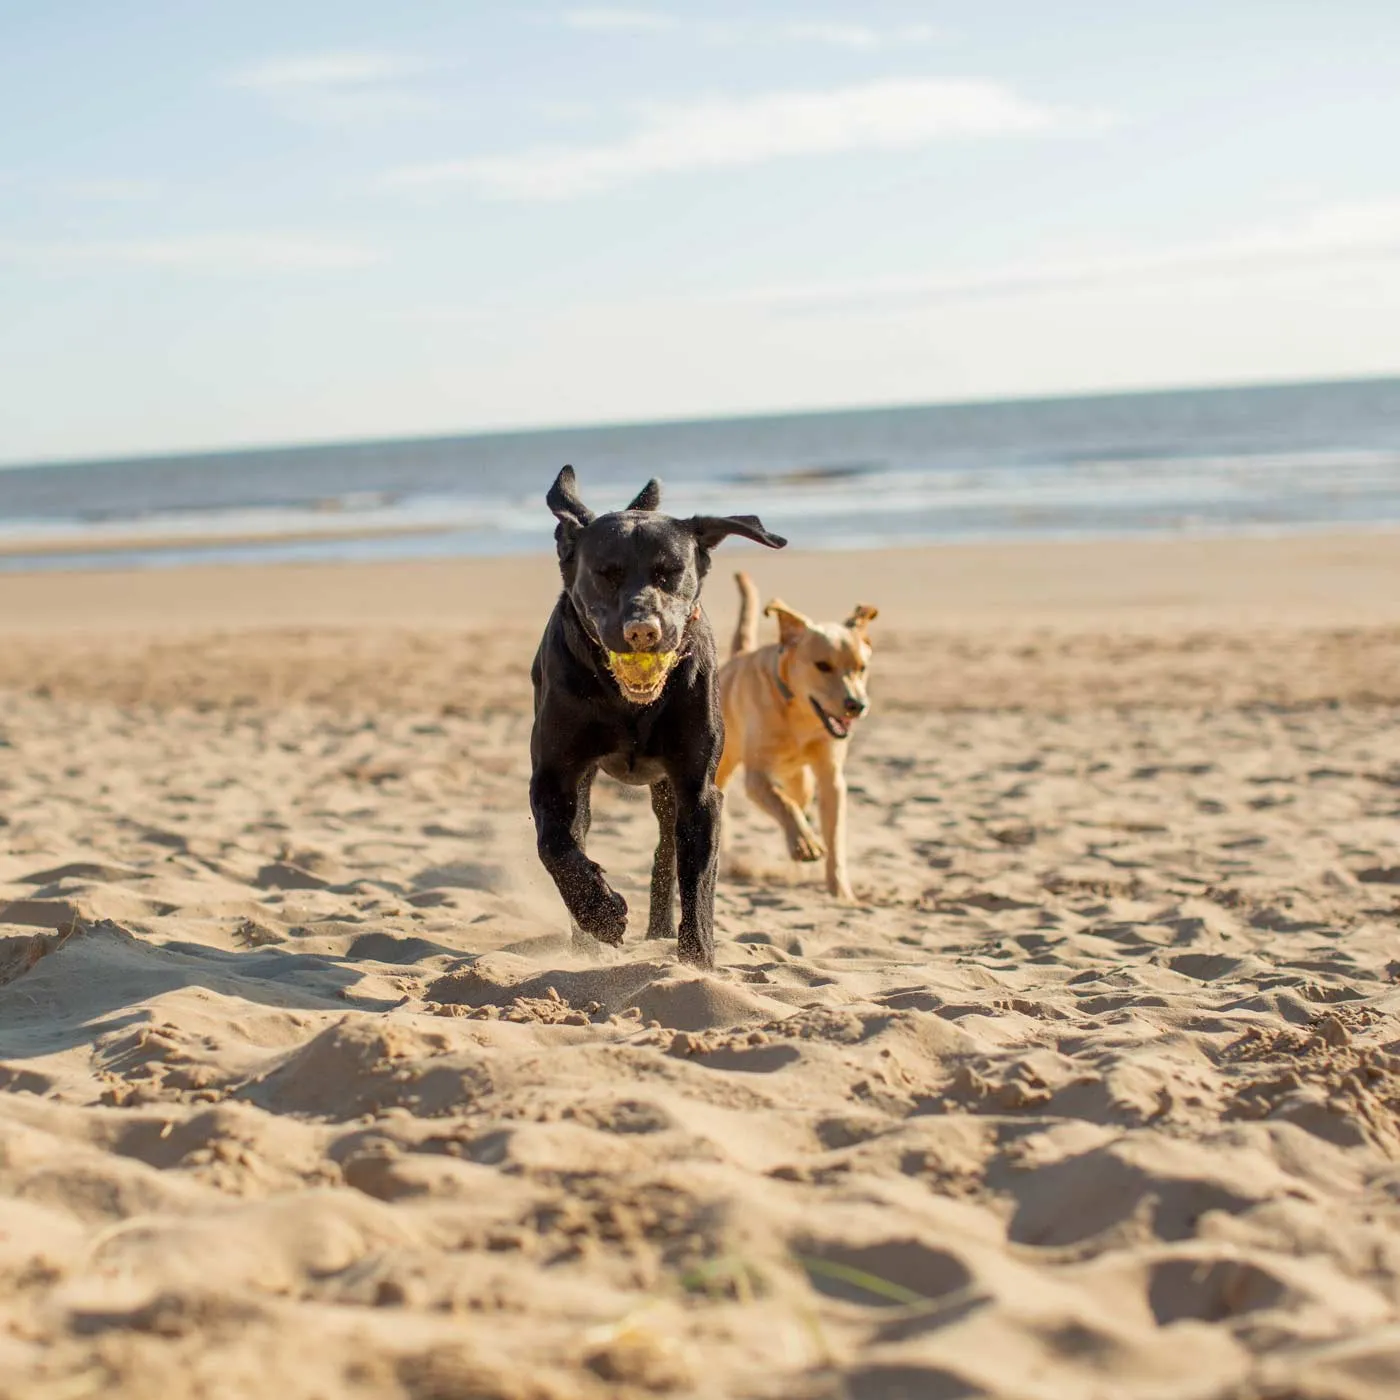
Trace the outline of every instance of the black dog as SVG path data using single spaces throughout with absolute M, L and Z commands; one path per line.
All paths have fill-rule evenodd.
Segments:
M 590 823 L 590 791 L 598 768 L 627 785 L 649 785 L 660 832 L 652 874 L 648 938 L 676 937 L 673 906 L 678 874 L 682 902 L 678 944 L 681 960 L 713 967 L 713 911 L 721 796 L 713 781 L 724 738 L 713 633 L 697 601 L 714 546 L 734 533 L 776 549 L 787 544 L 752 516 L 672 518 L 657 513 L 661 487 L 652 479 L 625 510 L 595 517 L 577 496 L 573 468 L 564 466 L 545 499 L 558 520 L 555 535 L 564 588 L 543 635 L 532 669 L 535 699 L 530 796 L 540 858 L 554 880 L 577 928 L 605 943 L 620 944 L 626 928 L 628 907 L 583 850 Z

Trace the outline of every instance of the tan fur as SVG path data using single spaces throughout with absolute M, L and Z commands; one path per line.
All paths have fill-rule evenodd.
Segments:
M 848 697 L 867 705 L 866 678 L 872 648 L 865 628 L 878 614 L 874 607 L 859 604 L 844 624 L 817 624 L 779 600 L 772 600 L 763 612 L 778 619 L 779 642 L 756 647 L 757 588 L 746 573 L 735 574 L 742 602 L 731 655 L 718 676 L 727 734 L 716 780 L 722 789 L 740 766 L 744 768 L 747 795 L 783 828 L 791 858 L 801 861 L 824 859 L 828 892 L 845 901 L 853 898 L 846 867 L 846 785 L 843 771 L 850 739 L 833 739 L 811 704 L 814 699 L 832 716 L 843 716 Z M 816 794 L 821 834 L 814 832 L 805 812 Z
M 754 649 L 757 642 L 757 628 L 760 597 L 759 592 L 751 577 L 742 571 L 734 575 L 740 591 L 740 610 L 730 652 L 731 658 Z

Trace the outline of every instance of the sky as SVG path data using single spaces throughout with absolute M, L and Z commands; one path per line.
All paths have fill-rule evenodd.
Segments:
M 1184 0 L 1168 5 L 1026 1 L 608 5 L 420 0 L 247 0 L 214 6 L 163 0 L 0 0 L 0 463 L 769 411 L 1400 373 L 1400 7 L 1391 0 Z

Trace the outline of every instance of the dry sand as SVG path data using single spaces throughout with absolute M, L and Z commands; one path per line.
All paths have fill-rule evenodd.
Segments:
M 1269 541 L 964 549 L 780 558 L 732 551 L 709 586 L 717 626 L 732 619 L 729 566 L 754 566 L 763 587 L 818 615 L 879 603 L 874 705 L 850 761 L 855 908 L 835 907 L 739 795 L 730 802 L 737 852 L 719 893 L 720 972 L 700 976 L 636 936 L 599 962 L 572 953 L 560 904 L 536 863 L 526 802 L 529 654 L 554 588 L 550 561 L 0 577 L 0 1397 L 19 1397 L 765 1397 L 1290 1400 L 1400 1395 L 1400 540 L 1377 535 Z M 593 848 L 640 912 L 654 828 L 645 798 L 602 785 Z

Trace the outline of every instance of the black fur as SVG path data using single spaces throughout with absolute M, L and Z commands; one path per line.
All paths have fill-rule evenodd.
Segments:
M 577 928 L 602 942 L 620 944 L 627 925 L 627 905 L 584 851 L 590 820 L 590 791 L 598 769 L 625 783 L 649 786 L 660 831 L 652 875 L 648 938 L 677 938 L 680 958 L 703 967 L 714 966 L 713 909 L 721 796 L 713 780 L 724 740 L 714 637 L 698 601 L 713 547 L 735 533 L 777 549 L 786 544 L 751 516 L 674 518 L 659 514 L 660 484 L 651 480 L 624 511 L 595 516 L 580 500 L 572 467 L 562 468 L 546 499 L 558 522 L 555 534 L 564 589 L 547 623 L 531 672 L 535 698 L 530 796 L 540 858 L 554 880 Z M 658 699 L 644 705 L 626 698 L 609 669 L 606 652 L 681 652 Z M 682 905 L 679 931 L 673 919 L 677 882 Z

